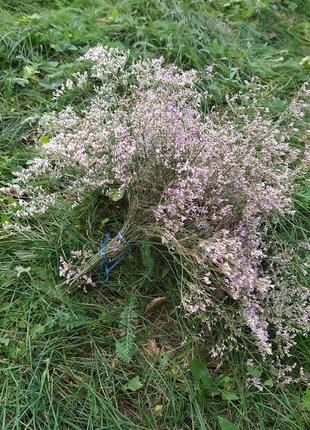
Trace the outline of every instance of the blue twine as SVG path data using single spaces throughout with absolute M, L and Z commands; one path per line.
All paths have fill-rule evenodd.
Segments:
M 130 244 L 125 238 L 121 232 L 118 232 L 117 236 L 116 237 L 118 238 L 126 244 L 126 249 L 123 255 L 119 256 L 112 264 L 109 264 L 108 258 L 105 251 L 108 244 L 111 238 L 110 233 L 107 233 L 104 240 L 101 244 L 101 248 L 99 249 L 99 253 L 103 259 L 103 263 L 105 271 L 105 282 L 108 282 L 109 276 L 111 272 L 117 268 L 128 254 L 130 248 Z

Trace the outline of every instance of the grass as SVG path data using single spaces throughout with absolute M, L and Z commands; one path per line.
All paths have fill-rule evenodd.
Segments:
M 263 392 L 245 386 L 248 371 L 242 353 L 230 356 L 220 373 L 207 355 L 212 339 L 201 342 L 178 308 L 178 292 L 170 272 L 163 269 L 161 257 L 151 244 L 133 251 L 107 285 L 101 285 L 86 294 L 71 288 L 60 288 L 57 268 L 59 256 L 84 246 L 95 250 L 102 236 L 101 220 L 108 217 L 112 229 L 123 209 L 117 205 L 107 214 L 107 209 L 101 206 L 97 195 L 93 195 L 86 203 L 72 211 L 56 211 L 46 217 L 30 231 L 15 235 L 4 229 L 0 234 L 0 425 L 2 429 L 128 429 L 181 430 L 186 429 L 259 430 L 305 430 L 310 427 L 309 406 L 305 400 L 306 386 L 275 387 L 267 364 L 256 362 L 255 370 L 267 385 Z M 0 2 L 1 134 L 0 151 L 0 185 L 4 183 L 31 157 L 37 121 L 43 113 L 52 109 L 51 93 L 75 68 L 74 60 L 97 42 L 132 49 L 132 55 L 164 56 L 168 62 L 175 62 L 185 68 L 215 65 L 214 79 L 204 85 L 213 97 L 208 104 L 224 105 L 226 93 L 232 93 L 243 87 L 245 79 L 257 74 L 270 87 L 264 101 L 275 117 L 282 111 L 298 88 L 309 77 L 309 65 L 300 63 L 310 52 L 310 4 L 308 0 L 254 1 L 154 0 L 106 1 L 58 0 L 54 1 L 4 0 Z M 277 233 L 287 241 L 304 239 L 308 225 L 309 193 L 303 180 L 296 201 L 297 214 L 293 220 L 284 220 Z M 294 358 L 310 372 L 310 349 L 308 339 L 300 339 Z M 148 305 L 155 297 L 167 297 L 161 306 L 147 312 Z

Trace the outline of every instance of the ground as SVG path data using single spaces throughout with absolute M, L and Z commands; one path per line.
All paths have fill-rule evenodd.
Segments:
M 107 285 L 102 284 L 86 293 L 73 287 L 59 286 L 58 266 L 59 256 L 84 246 L 94 248 L 103 236 L 104 218 L 121 220 L 122 206 L 117 204 L 108 210 L 101 207 L 98 195 L 93 195 L 80 207 L 71 213 L 52 212 L 37 229 L 15 235 L 3 229 L 0 244 L 0 418 L 1 429 L 148 429 L 177 430 L 194 429 L 247 430 L 258 429 L 305 430 L 310 427 L 309 391 L 305 382 L 281 388 L 276 386 L 266 364 L 257 361 L 253 376 L 260 376 L 265 384 L 263 391 L 247 386 L 248 371 L 243 353 L 231 355 L 221 370 L 208 354 L 212 338 L 201 339 L 178 307 L 179 297 L 173 278 L 150 242 L 133 251 Z M 193 0 L 176 1 L 162 0 L 55 0 L 0 0 L 1 115 L 0 170 L 0 185 L 13 178 L 12 172 L 24 165 L 33 153 L 38 118 L 52 107 L 51 93 L 75 68 L 75 59 L 96 43 L 130 49 L 134 56 L 163 56 L 167 62 L 174 62 L 186 69 L 213 66 L 213 78 L 205 86 L 211 95 L 209 105 L 225 106 L 226 94 L 232 94 L 245 86 L 245 80 L 257 75 L 268 87 L 265 101 L 276 119 L 310 73 L 310 2 L 306 0 L 221 0 L 215 1 Z M 280 233 L 289 241 L 301 240 L 307 226 L 306 207 L 310 200 L 303 181 L 295 198 L 297 215 L 295 224 L 286 223 Z M 301 338 L 292 357 L 309 372 L 310 368 L 310 346 L 307 338 Z M 8 220 L 1 215 L 3 227 Z

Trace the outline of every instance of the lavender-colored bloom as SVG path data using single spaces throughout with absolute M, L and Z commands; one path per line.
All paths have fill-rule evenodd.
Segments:
M 28 167 L 16 173 L 16 180 L 1 191 L 15 199 L 14 205 L 8 205 L 7 211 L 20 219 L 43 213 L 59 201 L 70 202 L 73 207 L 87 197 L 91 191 L 100 189 L 106 199 L 117 191 L 128 198 L 129 209 L 126 227 L 136 241 L 142 233 L 159 235 L 163 243 L 174 256 L 178 255 L 184 266 L 181 278 L 183 295 L 182 302 L 186 314 L 199 318 L 211 330 L 224 325 L 226 337 L 213 346 L 212 356 L 221 356 L 226 351 L 240 348 L 244 338 L 251 336 L 263 357 L 274 353 L 281 358 L 288 355 L 295 341 L 296 334 L 309 332 L 310 299 L 308 290 L 300 286 L 292 273 L 285 279 L 290 252 L 271 251 L 274 244 L 263 231 L 275 214 L 291 213 L 291 192 L 294 187 L 294 178 L 305 166 L 303 151 L 291 148 L 289 140 L 296 127 L 294 120 L 285 127 L 273 121 L 264 109 L 260 108 L 257 95 L 264 87 L 255 79 L 247 83 L 247 92 L 234 95 L 227 104 L 234 108 L 202 115 L 201 104 L 203 96 L 194 85 L 200 79 L 196 70 L 183 71 L 174 65 L 165 66 L 163 58 L 128 63 L 128 53 L 98 45 L 87 52 L 80 60 L 90 62 L 89 70 L 82 74 L 76 74 L 55 92 L 55 100 L 73 88 L 80 89 L 87 83 L 93 83 L 94 95 L 82 113 L 77 113 L 72 105 L 59 112 L 47 115 L 41 122 L 42 134 L 52 137 L 46 143 L 38 145 L 39 154 Z M 82 263 L 91 256 L 91 251 L 73 251 L 70 260 L 60 259 L 59 274 L 68 283 L 79 277 L 83 287 L 94 285 L 92 278 L 81 270 Z M 298 120 L 302 116 L 306 101 L 296 98 L 287 113 Z M 53 186 L 42 186 L 43 178 L 53 178 Z M 117 252 L 122 243 L 114 242 L 110 252 Z M 301 96 L 309 97 L 309 91 L 305 86 Z M 270 336 L 270 326 L 275 330 L 274 340 Z M 207 73 L 213 74 L 213 66 L 207 66 Z M 297 167 L 291 170 L 292 161 Z M 252 381 L 256 387 L 260 381 Z

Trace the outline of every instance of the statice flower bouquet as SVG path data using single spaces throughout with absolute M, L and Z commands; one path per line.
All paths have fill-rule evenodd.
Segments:
M 266 89 L 256 78 L 246 83 L 247 90 L 227 98 L 226 108 L 207 110 L 205 101 L 210 96 L 199 88 L 202 77 L 195 70 L 183 71 L 174 65 L 165 66 L 163 58 L 130 60 L 130 53 L 99 45 L 89 50 L 80 60 L 85 66 L 85 70 L 72 76 L 54 95 L 56 101 L 62 100 L 71 90 L 82 91 L 87 85 L 92 93 L 81 112 L 69 104 L 59 112 L 46 115 L 40 123 L 41 142 L 38 146 L 38 155 L 2 192 L 15 198 L 18 206 L 14 213 L 20 220 L 43 213 L 64 199 L 78 205 L 94 190 L 101 190 L 103 199 L 127 199 L 128 213 L 121 232 L 106 245 L 105 255 L 111 262 L 123 254 L 128 243 L 137 244 L 146 237 L 158 238 L 171 256 L 178 262 L 182 275 L 177 276 L 181 293 L 181 303 L 186 315 L 199 321 L 205 333 L 217 333 L 219 327 L 224 328 L 212 351 L 213 356 L 221 356 L 225 351 L 239 348 L 247 340 L 251 339 L 263 357 L 276 353 L 279 358 L 289 354 L 296 336 L 309 332 L 310 294 L 308 289 L 284 277 L 287 254 L 275 253 L 268 232 L 278 216 L 292 213 L 292 193 L 296 176 L 302 174 L 307 154 L 305 148 L 295 148 L 290 144 L 298 119 L 302 116 L 309 90 L 305 87 L 284 113 L 275 120 L 264 107 L 260 106 L 258 94 Z M 91 286 L 94 282 L 91 275 L 102 263 L 102 254 L 83 255 L 83 264 L 78 271 L 71 268 L 79 255 L 75 254 L 70 261 L 60 260 L 60 273 L 68 283 L 81 281 Z M 51 186 L 44 178 L 53 179 Z

